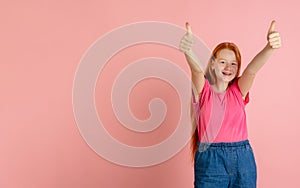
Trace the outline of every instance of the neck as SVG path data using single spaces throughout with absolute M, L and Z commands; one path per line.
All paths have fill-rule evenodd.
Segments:
M 227 89 L 229 83 L 227 82 L 222 81 L 218 80 L 217 80 L 215 84 L 214 83 L 213 87 L 215 91 L 215 92 L 220 93 L 225 92 Z

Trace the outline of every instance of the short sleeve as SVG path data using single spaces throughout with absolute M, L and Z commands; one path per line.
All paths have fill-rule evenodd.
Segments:
M 231 86 L 238 97 L 239 98 L 240 98 L 244 105 L 248 104 L 250 100 L 249 96 L 249 92 L 247 93 L 245 99 L 243 99 L 242 94 L 238 85 L 238 79 L 236 79 L 232 85 L 233 86 Z
M 245 105 L 248 104 L 250 99 L 249 98 L 249 91 L 246 95 L 245 100 L 244 98 L 244 103 Z
M 196 92 L 198 91 L 194 88 L 192 88 L 192 104 L 194 112 L 194 114 L 196 122 L 199 122 L 199 119 L 200 109 L 203 104 L 205 100 L 205 96 L 207 96 L 207 92 L 208 92 L 210 85 L 206 78 L 205 81 L 202 91 L 199 93 Z
M 194 87 L 192 90 L 192 101 L 193 105 L 199 105 L 199 101 L 203 101 L 204 97 L 209 89 L 210 85 L 207 79 L 205 79 L 205 81 L 202 91 L 199 93 L 197 93 L 197 91 Z

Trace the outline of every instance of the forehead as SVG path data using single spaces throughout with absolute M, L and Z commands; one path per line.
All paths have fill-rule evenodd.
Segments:
M 230 61 L 234 61 L 232 60 L 236 61 L 236 57 L 234 51 L 227 49 L 224 49 L 220 50 L 217 54 L 217 58 L 222 59 L 223 59 Z

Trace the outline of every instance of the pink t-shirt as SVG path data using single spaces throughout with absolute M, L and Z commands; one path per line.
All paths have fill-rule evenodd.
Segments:
M 196 119 L 199 138 L 199 141 L 204 142 L 216 143 L 221 142 L 235 142 L 242 141 L 248 139 L 248 134 L 246 120 L 245 106 L 249 101 L 249 92 L 246 96 L 245 100 L 243 99 L 237 83 L 238 78 L 228 88 L 225 93 L 216 93 L 209 83 L 207 79 L 205 79 L 205 83 L 202 91 L 199 96 L 199 101 L 195 101 L 194 95 L 193 100 L 194 112 Z

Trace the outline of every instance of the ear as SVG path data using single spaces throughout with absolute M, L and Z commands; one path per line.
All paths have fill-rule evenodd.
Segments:
M 215 68 L 214 69 L 215 63 L 211 58 L 211 69 L 214 70 Z
M 211 65 L 211 69 L 214 70 L 215 68 L 215 57 L 213 56 L 212 55 L 210 59 Z

